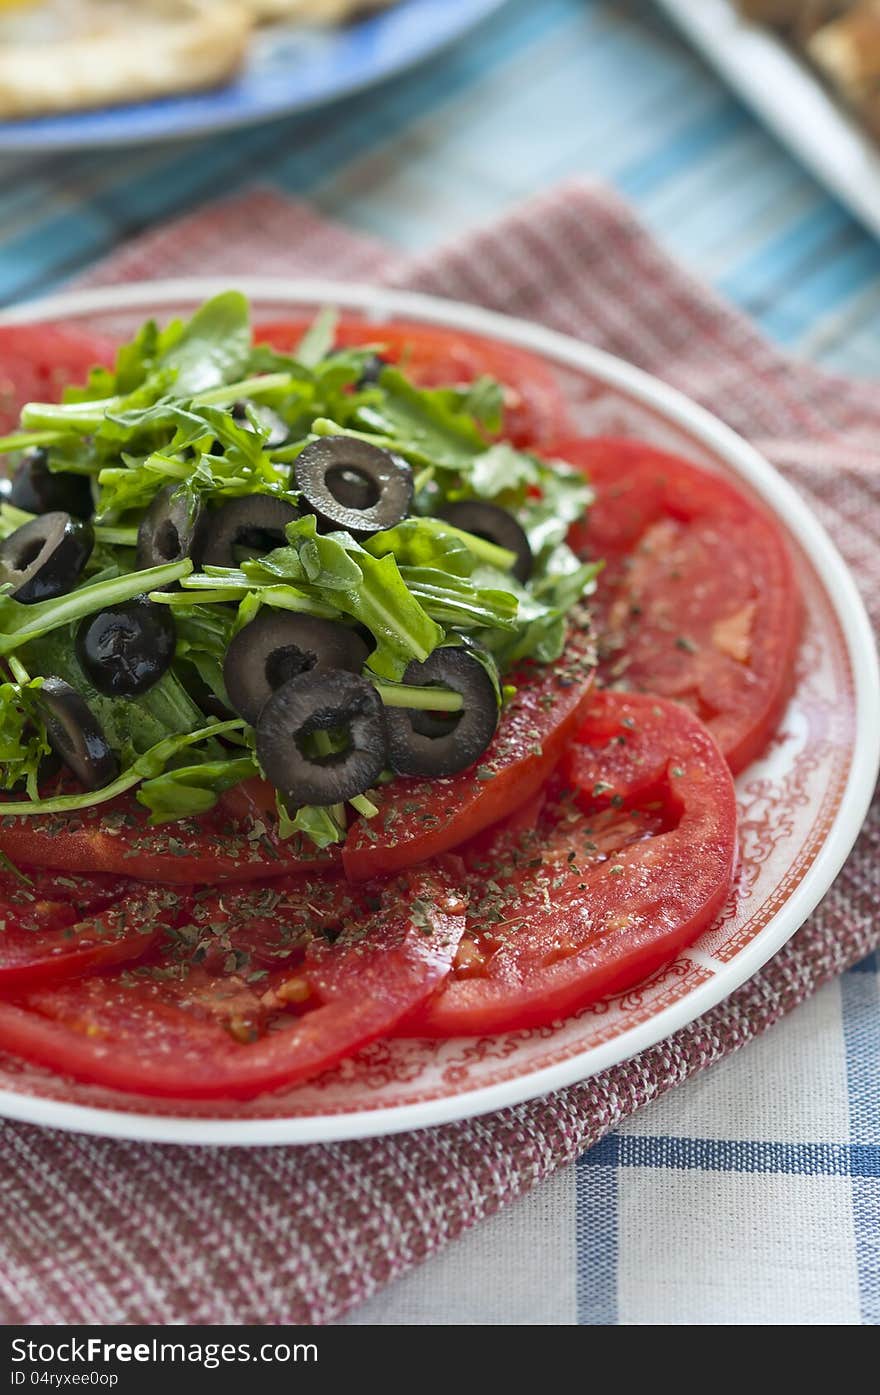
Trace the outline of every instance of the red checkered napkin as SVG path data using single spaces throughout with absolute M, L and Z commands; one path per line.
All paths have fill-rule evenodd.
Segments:
M 65 1135 L 16 1124 L 3 1125 L 0 1163 L 0 1320 L 6 1323 L 232 1323 L 327 1322 L 572 1159 L 633 1111 L 745 1043 L 880 942 L 880 821 L 877 802 L 848 866 L 806 926 L 751 982 L 699 1021 L 623 1065 L 545 1099 L 471 1122 L 378 1141 L 256 1151 L 148 1146 Z M 880 399 L 874 386 L 843 381 L 787 360 L 758 337 L 748 323 L 670 263 L 612 195 L 571 183 L 520 208 L 501 222 L 424 258 L 405 260 L 268 192 L 259 192 L 198 214 L 126 247 L 90 279 L 101 282 L 192 274 L 314 274 L 382 281 L 492 306 L 588 339 L 653 371 L 707 405 L 760 448 L 805 495 L 852 566 L 876 625 L 880 618 Z

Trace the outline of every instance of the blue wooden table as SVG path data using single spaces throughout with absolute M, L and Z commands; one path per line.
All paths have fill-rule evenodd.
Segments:
M 458 48 L 390 85 L 314 114 L 193 144 L 0 161 L 0 300 L 7 303 L 55 288 L 132 235 L 258 179 L 310 200 L 327 213 L 408 249 L 422 249 L 492 216 L 566 175 L 590 173 L 617 186 L 663 243 L 694 272 L 710 281 L 786 348 L 835 368 L 868 375 L 880 371 L 880 247 L 760 126 L 646 0 L 514 0 Z M 354 1322 L 518 1322 L 689 1321 L 686 1274 L 670 1297 L 663 1285 L 676 1251 L 674 1228 L 686 1214 L 695 1254 L 726 1246 L 724 1264 L 734 1280 L 733 1320 L 880 1321 L 880 1253 L 869 1272 L 848 1255 L 853 1222 L 831 1176 L 808 1177 L 799 1193 L 775 1192 L 759 1143 L 754 1167 L 721 1151 L 708 1162 L 711 1186 L 690 1160 L 634 1190 L 639 1152 L 624 1179 L 601 1149 L 365 1307 Z M 813 1061 L 824 1095 L 804 1086 L 806 1116 L 792 1126 L 793 1136 L 837 1138 L 852 1104 L 843 1067 L 857 1012 L 873 1012 L 864 1031 L 878 1033 L 875 972 L 832 985 L 764 1041 L 663 1101 L 662 1131 L 674 1139 L 685 1116 L 691 1135 L 723 1141 L 728 1116 L 762 1137 L 761 1082 L 780 1080 L 782 1092 L 798 1088 L 792 1073 Z M 803 1307 L 773 1318 L 775 1265 L 803 1273 Z M 824 1275 L 811 1242 L 817 1227 L 840 1226 L 840 1272 Z M 877 1197 L 863 1221 L 876 1235 Z M 743 1236 L 740 1251 L 730 1254 L 731 1225 Z M 839 1303 L 825 1319 L 825 1285 Z M 612 1144 L 626 1155 L 627 1129 Z M 631 1274 L 621 1277 L 628 1243 Z
M 514 0 L 458 48 L 392 84 L 320 112 L 213 140 L 138 149 L 0 160 L 0 301 L 22 299 L 60 284 L 132 234 L 258 178 L 310 199 L 330 213 L 408 248 L 420 248 L 483 219 L 567 174 L 590 172 L 615 184 L 674 253 L 754 316 L 768 333 L 794 350 L 850 371 L 870 373 L 880 365 L 880 340 L 873 328 L 880 297 L 880 247 L 759 125 L 646 0 Z

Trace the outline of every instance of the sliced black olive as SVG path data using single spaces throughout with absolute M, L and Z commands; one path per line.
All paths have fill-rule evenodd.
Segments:
M 295 806 L 307 804 L 326 807 L 360 795 L 376 781 L 387 763 L 384 708 L 373 684 L 358 675 L 340 670 L 323 670 L 287 680 L 265 703 L 256 726 L 256 751 L 267 778 Z M 316 753 L 314 739 L 323 732 L 336 739 L 341 732 L 344 742 L 342 750 L 325 756 Z
M 524 584 L 532 573 L 533 557 L 526 534 L 510 513 L 498 506 L 475 500 L 448 504 L 438 511 L 438 515 L 456 527 L 514 553 L 517 559 L 512 574 Z
M 84 618 L 77 629 L 75 649 L 81 668 L 95 688 L 104 695 L 112 697 L 133 697 L 148 691 L 166 672 L 175 656 L 176 628 L 169 607 L 149 601 L 144 595 Z
M 49 743 L 60 758 L 88 791 L 103 788 L 115 778 L 119 769 L 117 758 L 108 743 L 100 725 L 83 697 L 66 682 L 55 676 L 45 679 L 39 690 L 39 701 L 43 709 Z
M 180 485 L 173 482 L 159 491 L 143 518 L 138 530 L 136 564 L 138 569 L 145 569 L 179 561 L 193 553 L 204 509 L 201 502 L 180 491 Z
M 229 697 L 236 711 L 253 725 L 257 723 L 262 707 L 274 691 L 290 679 L 311 671 L 334 669 L 360 673 L 369 654 L 368 646 L 355 631 L 337 623 L 324 619 L 282 611 L 263 610 L 258 617 L 242 629 L 231 642 L 224 663 L 224 680 Z
M 250 495 L 230 500 L 204 519 L 197 549 L 201 566 L 237 567 L 243 555 L 257 556 L 287 544 L 285 527 L 300 516 L 298 510 L 285 501 L 269 495 Z
M 409 514 L 413 496 L 413 475 L 410 466 L 398 456 L 363 441 L 344 436 L 322 438 L 308 444 L 297 458 L 294 466 L 295 486 L 308 510 L 315 513 L 325 528 L 346 530 L 357 537 L 364 537 L 397 524 Z
M 31 604 L 67 593 L 77 584 L 95 543 L 90 522 L 72 518 L 68 512 L 53 511 L 36 518 L 19 528 L 0 543 L 0 583 L 11 583 L 13 598 L 24 604 Z
M 290 436 L 289 428 L 280 416 L 267 406 L 241 400 L 234 403 L 230 412 L 235 421 L 250 429 L 250 422 L 248 416 L 248 407 L 256 417 L 262 428 L 269 433 L 265 445 L 268 450 L 277 449 L 289 442 Z
M 495 688 L 489 675 L 479 660 L 462 647 L 447 646 L 435 649 L 424 663 L 412 662 L 406 668 L 403 682 L 416 686 L 441 685 L 461 694 L 464 709 L 446 716 L 408 709 L 386 708 L 389 760 L 392 769 L 401 774 L 438 778 L 455 774 L 476 762 L 489 745 L 497 728 L 499 712 Z
M 361 373 L 354 386 L 360 389 L 378 384 L 383 370 L 387 365 L 388 361 L 377 353 L 372 353 L 364 362 Z
M 90 479 L 86 476 L 68 472 L 53 472 L 49 467 L 49 454 L 43 447 L 36 447 L 24 453 L 12 479 L 9 500 L 15 507 L 39 515 L 54 511 L 64 511 L 77 518 L 85 520 L 92 517 L 94 510 Z

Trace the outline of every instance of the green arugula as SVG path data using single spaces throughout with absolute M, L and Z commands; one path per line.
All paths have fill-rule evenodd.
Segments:
M 384 366 L 377 382 L 364 382 L 364 371 L 382 348 L 380 327 L 373 346 L 335 349 L 336 312 L 323 311 L 290 354 L 252 341 L 247 301 L 233 290 L 207 301 L 187 322 L 147 323 L 118 351 L 113 368 L 95 368 L 85 384 L 68 386 L 60 403 L 26 403 L 19 428 L 0 440 L 0 454 L 46 447 L 50 469 L 88 476 L 96 503 L 94 550 L 80 581 L 66 596 L 24 607 L 0 584 L 0 792 L 24 792 L 2 812 L 18 814 L 80 810 L 134 789 L 155 824 L 209 810 L 221 792 L 259 773 L 252 730 L 242 721 L 219 722 L 205 715 L 218 702 L 229 708 L 222 668 L 231 638 L 265 606 L 364 626 L 373 639 L 366 674 L 388 706 L 459 712 L 462 697 L 444 688 L 407 686 L 400 681 L 411 660 L 423 661 L 441 644 L 469 645 L 491 677 L 501 703 L 503 671 L 523 658 L 552 663 L 563 651 L 568 613 L 593 587 L 598 566 L 581 563 L 565 543 L 570 523 L 583 517 L 592 499 L 588 484 L 576 470 L 500 441 L 503 387 L 487 377 L 463 387 L 418 388 L 399 367 Z M 349 435 L 394 451 L 415 469 L 414 515 L 360 543 L 346 532 L 322 532 L 308 513 L 289 526 L 285 545 L 233 567 L 195 569 L 189 560 L 137 572 L 135 549 L 141 516 L 163 486 L 174 484 L 193 511 L 254 493 L 271 495 L 301 507 L 292 470 L 307 442 L 327 435 Z M 177 655 L 163 678 L 138 700 L 106 698 L 89 683 L 76 658 L 74 638 L 82 618 L 141 595 L 170 609 L 177 630 Z M 40 682 L 49 675 L 61 676 L 84 696 L 121 761 L 120 776 L 103 791 L 39 799 L 38 776 L 49 745 L 38 697 Z M 437 517 L 442 505 L 474 498 L 509 509 L 527 533 L 535 564 L 527 585 L 513 578 L 514 554 Z M 322 848 L 345 837 L 344 807 L 286 809 L 279 796 L 277 834 L 303 835 Z M 0 502 L 0 541 L 31 517 Z M 286 425 L 287 441 L 270 449 L 266 408 Z M 377 811 L 369 795 L 350 801 L 367 819 Z

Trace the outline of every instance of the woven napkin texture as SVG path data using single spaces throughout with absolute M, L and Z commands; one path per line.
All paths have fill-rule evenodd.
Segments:
M 6 1123 L 0 1132 L 0 1321 L 63 1323 L 323 1323 L 331 1320 L 570 1161 L 637 1109 L 749 1041 L 880 942 L 880 821 L 877 802 L 845 871 L 800 933 L 748 984 L 697 1022 L 624 1064 L 548 1098 L 470 1122 L 375 1141 L 266 1150 L 200 1149 L 99 1140 Z M 876 625 L 880 622 L 880 399 L 874 386 L 837 379 L 786 358 L 759 338 L 750 324 L 670 262 L 612 194 L 576 182 L 538 197 L 494 225 L 423 257 L 404 260 L 376 242 L 340 228 L 266 190 L 203 210 L 123 249 L 88 278 L 94 283 L 182 275 L 317 275 L 384 282 L 474 302 L 541 322 L 624 356 L 698 399 L 754 443 L 806 497 L 852 567 Z

